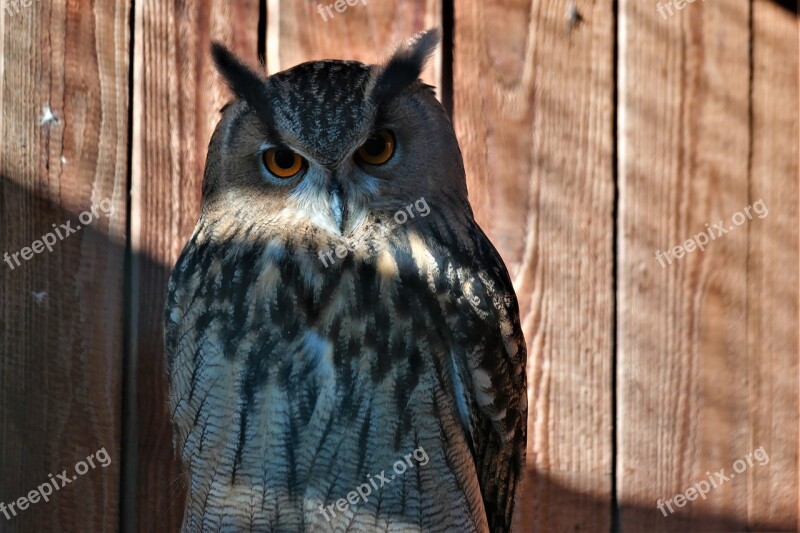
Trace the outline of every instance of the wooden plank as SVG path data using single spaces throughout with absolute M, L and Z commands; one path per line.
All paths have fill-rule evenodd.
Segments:
M 77 232 L 47 237 L 53 247 L 29 258 L 0 264 L 0 499 L 8 516 L 0 515 L 0 531 L 113 531 L 119 523 L 120 442 L 122 401 L 123 289 L 126 220 L 129 51 L 129 2 L 122 0 L 74 3 L 54 2 L 4 2 L 0 14 L 0 253 L 15 254 L 67 222 Z M 65 471 L 70 483 L 43 500 L 22 509 L 17 500 Z M 96 468 L 83 469 L 87 457 L 100 452 L 92 458 Z
M 770 457 L 769 465 L 748 471 L 748 524 L 751 530 L 770 530 L 798 531 L 798 490 L 798 385 L 800 349 L 798 342 L 798 270 L 800 263 L 798 255 L 798 214 L 800 170 L 798 164 L 800 137 L 798 126 L 800 111 L 798 96 L 799 65 L 797 14 L 783 8 L 771 1 L 755 0 L 753 4 L 752 158 L 750 184 L 750 200 L 762 199 L 769 209 L 769 215 L 749 228 L 747 296 L 747 316 L 750 442 L 749 448 L 763 447 Z
M 133 253 L 132 278 L 131 338 L 129 349 L 134 356 L 131 366 L 133 377 L 127 384 L 132 394 L 128 441 L 139 443 L 128 459 L 135 469 L 127 478 L 130 495 L 126 502 L 125 525 L 128 531 L 178 531 L 182 518 L 185 493 L 181 470 L 173 454 L 162 338 L 163 300 L 170 271 L 193 228 L 199 214 L 201 186 L 207 147 L 221 108 L 231 96 L 213 69 L 208 52 L 212 38 L 223 42 L 248 61 L 256 65 L 258 54 L 259 0 L 165 2 L 161 0 L 145 0 L 136 4 L 134 76 L 134 130 L 133 135 L 131 240 Z
M 659 12 L 655 3 L 621 0 L 619 28 L 619 147 L 620 159 L 618 363 L 618 493 L 622 530 L 639 531 L 785 530 L 786 501 L 756 510 L 774 491 L 797 496 L 797 345 L 790 340 L 765 343 L 765 338 L 796 322 L 796 273 L 774 273 L 775 260 L 787 259 L 796 270 L 796 250 L 778 251 L 773 244 L 777 234 L 786 237 L 777 248 L 797 242 L 796 187 L 773 175 L 750 173 L 749 150 L 757 148 L 756 132 L 751 132 L 750 5 L 744 2 L 685 3 L 683 9 Z M 764 127 L 764 157 L 772 150 L 782 153 L 781 165 L 786 165 L 785 145 L 771 132 L 792 133 L 785 125 Z M 744 219 L 744 209 L 763 198 L 769 211 L 784 210 L 773 218 Z M 763 94 L 787 96 L 797 91 L 796 81 L 783 81 Z M 686 252 L 673 249 L 693 237 L 709 241 L 703 252 L 690 243 Z M 789 299 L 778 297 L 776 282 L 795 283 Z M 786 56 L 772 50 L 773 72 L 786 67 Z M 770 465 L 761 465 L 752 455 L 763 443 Z M 700 236 L 721 220 L 725 235 L 713 227 L 714 238 Z M 780 107 L 782 113 L 797 119 L 796 105 Z M 765 104 L 762 120 L 778 109 Z M 720 483 L 719 471 L 729 479 L 715 488 L 708 478 Z M 778 320 L 769 314 L 779 310 L 789 313 Z M 785 407 L 767 417 L 779 401 Z M 772 86 L 774 78 L 764 78 L 763 87 Z M 748 454 L 754 464 L 741 467 Z M 671 501 L 658 510 L 657 500 Z M 703 499 L 695 491 L 707 487 Z M 772 485 L 778 478 L 789 486 Z M 678 252 L 668 259 L 666 251 Z
M 322 0 L 318 2 L 299 2 L 292 0 L 267 0 L 268 9 L 267 46 L 267 67 L 270 74 L 280 71 L 306 61 L 322 59 L 344 59 L 361 61 L 367 63 L 380 63 L 389 56 L 394 46 L 418 32 L 428 28 L 442 26 L 441 0 L 418 0 L 399 2 L 375 2 L 363 0 L 350 7 L 348 2 L 345 11 L 337 13 L 332 0 Z M 441 47 L 423 74 L 423 78 L 426 82 L 439 87 L 441 74 Z
M 747 183 L 749 64 L 749 8 L 745 2 L 693 4 L 680 11 L 659 15 L 654 4 L 624 0 L 620 4 L 620 149 L 619 321 L 618 388 L 618 491 L 622 530 L 673 531 L 742 530 L 747 506 L 746 482 L 730 482 L 715 489 L 702 501 L 671 503 L 662 514 L 655 502 L 670 499 L 708 477 L 704 472 L 728 469 L 738 455 L 748 453 L 746 382 L 747 375 L 746 296 L 747 229 L 739 229 L 677 260 L 654 255 L 673 248 L 722 219 L 726 229 L 733 214 L 748 204 Z
M 612 451 L 613 215 L 614 206 L 613 139 L 613 80 L 614 22 L 612 1 L 459 0 L 455 4 L 454 121 L 465 157 L 470 195 L 476 216 L 505 259 L 516 285 L 529 352 L 529 406 L 528 465 L 523 493 L 517 504 L 516 526 L 519 531 L 608 531 L 611 524 Z

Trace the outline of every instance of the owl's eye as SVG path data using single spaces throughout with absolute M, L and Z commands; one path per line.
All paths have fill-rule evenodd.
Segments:
M 371 165 L 381 165 L 389 161 L 395 152 L 395 138 L 391 131 L 384 129 L 373 134 L 358 150 L 357 153 L 358 158 L 364 162 Z
M 303 166 L 303 160 L 301 156 L 290 150 L 283 148 L 271 148 L 264 153 L 264 162 L 268 170 L 277 177 L 283 179 L 290 178 L 298 174 Z

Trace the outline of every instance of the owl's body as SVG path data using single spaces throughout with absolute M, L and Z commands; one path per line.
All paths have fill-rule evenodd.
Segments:
M 172 275 L 166 313 L 166 341 L 176 447 L 188 472 L 188 497 L 184 531 L 507 531 L 525 455 L 525 345 L 520 330 L 516 300 L 505 266 L 472 217 L 465 190 L 463 168 L 452 128 L 429 88 L 415 81 L 430 46 L 430 33 L 398 53 L 385 68 L 335 61 L 308 63 L 264 80 L 264 88 L 248 92 L 255 81 L 229 56 L 218 50 L 217 62 L 242 100 L 227 108 L 210 146 L 201 218 Z M 292 163 L 284 152 L 265 169 L 262 155 L 277 145 L 303 156 L 303 171 L 274 181 Z M 372 139 L 377 128 L 391 128 L 392 159 L 373 165 L 379 146 Z M 390 72 L 399 57 L 412 65 L 413 80 L 405 82 L 408 72 Z M 430 209 L 426 216 L 411 217 L 409 206 L 422 199 Z M 366 142 L 373 142 L 358 164 L 352 156 Z M 329 260 L 328 250 L 344 250 Z M 270 104 L 260 108 L 259 94 Z

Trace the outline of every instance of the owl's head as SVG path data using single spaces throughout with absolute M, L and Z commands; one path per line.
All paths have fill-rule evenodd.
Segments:
M 260 226 L 303 229 L 341 237 L 362 231 L 364 226 L 424 198 L 427 205 L 443 205 L 469 211 L 462 158 L 451 123 L 431 88 L 419 80 L 420 74 L 439 41 L 438 29 L 421 33 L 399 47 L 383 65 L 368 65 L 357 62 L 332 60 L 308 62 L 267 77 L 246 66 L 222 45 L 213 44 L 212 54 L 220 74 L 225 78 L 238 99 L 225 108 L 210 145 L 203 191 L 203 212 L 233 211 Z

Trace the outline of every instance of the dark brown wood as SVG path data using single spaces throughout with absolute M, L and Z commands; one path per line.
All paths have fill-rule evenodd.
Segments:
M 4 1 L 0 21 L 0 252 L 11 256 L 32 245 L 56 227 L 68 223 L 78 231 L 62 239 L 48 237 L 53 245 L 19 264 L 0 263 L 0 497 L 10 518 L 0 513 L 0 530 L 15 532 L 48 531 L 113 531 L 118 527 L 121 442 L 123 319 L 123 264 L 125 255 L 129 54 L 129 2 L 111 0 L 104 2 L 18 4 L 19 11 Z M 71 483 L 22 511 L 17 500 L 64 471 Z M 103 449 L 108 454 L 92 459 L 96 467 L 79 474 L 87 457 Z M 17 516 L 9 509 L 13 501 Z
M 134 125 L 133 140 L 131 238 L 133 252 L 131 326 L 133 333 L 129 348 L 134 357 L 135 379 L 129 383 L 135 394 L 134 422 L 130 442 L 137 442 L 137 453 L 130 458 L 135 463 L 135 479 L 128 479 L 127 489 L 136 491 L 131 504 L 133 516 L 125 518 L 130 531 L 177 531 L 182 520 L 185 486 L 173 450 L 168 408 L 168 394 L 163 357 L 162 323 L 164 295 L 169 274 L 197 219 L 206 149 L 221 109 L 231 96 L 214 71 L 208 52 L 212 39 L 225 43 L 246 60 L 257 65 L 259 8 L 258 0 L 176 2 L 157 0 L 136 3 L 134 79 Z

